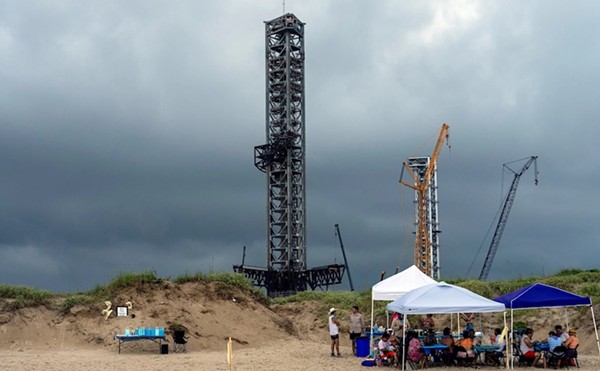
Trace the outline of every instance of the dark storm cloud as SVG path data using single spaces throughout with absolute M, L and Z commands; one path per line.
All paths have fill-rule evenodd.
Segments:
M 197 271 L 228 270 L 241 261 L 242 246 L 248 246 L 246 263 L 265 266 L 265 178 L 253 165 L 252 148 L 264 142 L 264 22 L 281 14 L 281 3 L 225 1 L 208 4 L 143 2 L 65 3 L 4 3 L 0 5 L 0 245 L 0 282 L 30 285 L 57 290 L 83 290 L 109 279 L 119 272 L 152 269 L 165 276 Z M 308 258 L 311 267 L 343 260 L 333 225 L 339 223 L 356 287 L 366 289 L 385 271 L 412 264 L 413 194 L 397 182 L 405 157 L 430 155 L 442 122 L 449 122 L 451 150 L 442 149 L 438 171 L 442 277 L 477 277 L 490 242 L 483 242 L 507 190 L 512 175 L 501 175 L 502 163 L 539 154 L 540 185 L 533 186 L 533 168 L 524 175 L 491 274 L 490 279 L 547 274 L 571 267 L 592 268 L 599 266 L 589 253 L 597 241 L 594 222 L 600 205 L 593 189 L 599 174 L 592 160 L 596 158 L 599 41 L 587 36 L 598 34 L 597 7 L 592 1 L 568 7 L 561 3 L 393 2 L 288 1 L 287 8 L 306 23 L 306 46 Z M 557 258 L 568 247 L 569 261 Z

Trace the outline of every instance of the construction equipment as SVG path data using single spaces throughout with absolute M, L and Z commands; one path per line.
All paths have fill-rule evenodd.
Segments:
M 436 169 L 437 160 L 439 156 L 444 139 L 449 148 L 448 140 L 449 136 L 448 130 L 450 126 L 444 123 L 441 128 L 433 153 L 425 162 L 426 166 L 421 168 L 422 171 L 414 172 L 409 160 L 403 162 L 402 173 L 400 179 L 400 183 L 415 190 L 416 196 L 416 235 L 414 247 L 414 263 L 422 272 L 435 279 L 439 278 L 439 266 L 437 263 L 437 250 L 432 254 L 431 243 L 431 235 L 439 232 L 437 229 L 437 220 L 432 223 L 432 210 L 436 210 L 436 206 L 437 200 L 432 200 L 430 193 L 430 185 L 435 173 Z M 413 183 L 411 183 L 401 180 L 405 169 L 412 179 Z M 436 259 L 431 259 L 434 254 Z M 432 270 L 432 265 L 436 266 Z
M 346 256 L 345 250 L 343 245 L 342 238 L 339 227 L 339 224 L 335 224 L 336 234 L 338 237 L 344 260 L 344 264 L 345 264 L 348 275 L 350 287 L 351 291 L 355 291 L 354 290 L 353 282 L 351 277 L 350 270 Z
M 510 188 L 505 199 L 501 213 L 483 266 L 478 280 L 486 281 L 506 225 L 515 197 L 520 178 L 523 174 L 531 165 L 533 162 L 534 166 L 535 178 L 534 183 L 537 187 L 538 182 L 537 159 L 538 156 L 531 156 L 518 173 L 507 166 L 511 163 L 503 164 L 503 169 L 506 169 L 515 175 Z M 510 162 L 512 163 L 522 161 L 523 159 Z

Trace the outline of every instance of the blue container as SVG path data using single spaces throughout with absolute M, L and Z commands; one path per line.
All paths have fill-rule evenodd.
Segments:
M 145 329 L 143 327 L 139 327 L 141 328 L 138 328 L 137 333 L 139 335 L 144 335 L 145 333 Z
M 359 357 L 365 357 L 369 356 L 369 346 L 370 338 L 368 337 L 358 337 L 356 340 L 356 356 Z
M 165 334 L 164 328 L 160 327 L 162 328 L 159 328 L 159 336 L 164 336 Z

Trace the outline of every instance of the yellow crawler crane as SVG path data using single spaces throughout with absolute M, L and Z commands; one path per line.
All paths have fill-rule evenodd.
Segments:
M 428 192 L 432 177 L 436 169 L 436 165 L 444 139 L 446 143 L 450 148 L 448 142 L 449 135 L 448 131 L 449 127 L 445 122 L 441 128 L 433 153 L 430 157 L 428 166 L 422 174 L 417 174 L 412 170 L 407 161 L 403 162 L 403 172 L 405 169 L 412 179 L 413 183 L 403 181 L 401 176 L 400 183 L 415 190 L 417 195 L 416 207 L 417 217 L 417 222 L 416 235 L 414 247 L 414 265 L 418 267 L 424 273 L 431 277 L 433 276 L 431 265 L 431 244 L 428 227 Z

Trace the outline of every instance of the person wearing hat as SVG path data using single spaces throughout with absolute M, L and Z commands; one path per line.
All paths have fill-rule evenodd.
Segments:
M 577 348 L 579 344 L 579 340 L 576 335 L 577 333 L 575 329 L 569 329 L 568 333 L 569 337 L 566 341 L 563 342 L 563 345 L 572 350 Z
M 334 349 L 337 351 L 337 356 L 339 357 L 341 356 L 339 348 L 339 328 L 340 324 L 335 316 L 336 312 L 336 308 L 331 308 L 329 311 L 329 321 L 328 319 L 329 327 L 330 337 L 332 341 L 331 346 L 331 356 L 335 356 Z

